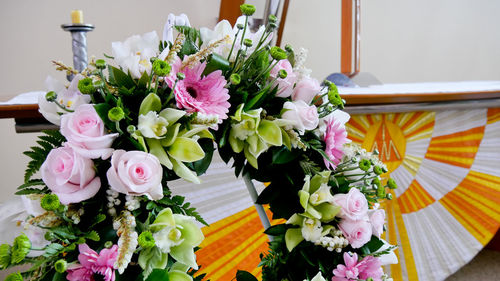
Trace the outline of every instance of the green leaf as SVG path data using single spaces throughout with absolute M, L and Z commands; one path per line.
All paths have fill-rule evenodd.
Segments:
M 377 237 L 373 235 L 372 234 L 371 240 L 359 249 L 361 250 L 363 254 L 367 255 L 375 252 L 379 249 L 384 245 L 384 242 Z
M 290 151 L 285 145 L 277 150 L 273 150 L 272 163 L 275 164 L 285 164 L 290 162 L 294 160 L 299 156 L 302 154 Z
M 147 88 L 147 84 L 150 80 L 150 78 L 145 70 L 142 75 L 140 79 L 139 79 L 137 83 L 137 87 L 141 89 L 145 89 Z
M 95 104 L 94 107 L 99 116 L 103 121 L 107 128 L 114 128 L 116 127 L 115 123 L 108 119 L 108 112 L 111 108 L 109 104 L 105 103 L 98 103 L 100 104 Z
M 267 87 L 258 92 L 256 94 L 253 98 L 244 105 L 244 111 L 247 111 L 253 108 L 257 108 L 257 106 L 256 106 L 264 97 L 269 90 L 271 88 Z
M 20 190 L 16 192 L 15 191 L 15 195 L 22 195 L 37 194 L 41 194 L 45 192 L 41 189 L 35 188 L 26 188 L 21 190 Z
M 100 241 L 100 237 L 98 233 L 94 230 L 93 230 L 89 232 L 85 237 L 93 241 Z
M 127 74 L 121 70 L 115 67 L 108 65 L 108 69 L 110 77 L 110 80 L 114 81 L 118 86 L 123 86 L 128 89 L 132 88 L 132 87 L 136 86 L 134 80 Z
M 45 248 L 45 252 L 43 255 L 43 256 L 48 258 L 56 256 L 65 248 L 60 244 L 56 243 L 52 243 Z
M 236 280 L 239 281 L 257 281 L 259 280 L 250 273 L 246 271 L 240 270 L 238 270 L 236 274 Z
M 217 54 L 213 53 L 207 58 L 207 63 L 205 69 L 203 73 L 205 76 L 216 70 L 220 70 L 224 73 L 225 72 L 231 68 L 229 61 L 227 60 L 223 57 Z
M 203 139 L 198 141 L 205 153 L 205 156 L 201 159 L 193 163 L 194 170 L 195 170 L 198 176 L 204 174 L 210 165 L 212 161 L 213 155 L 215 149 L 214 146 L 214 142 L 210 139 Z
M 279 236 L 285 233 L 288 228 L 286 224 L 280 224 L 269 227 L 263 232 L 268 235 Z

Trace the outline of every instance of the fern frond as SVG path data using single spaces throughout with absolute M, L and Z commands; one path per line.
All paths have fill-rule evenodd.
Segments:
M 38 171 L 45 160 L 50 151 L 55 148 L 60 147 L 65 140 L 64 136 L 57 130 L 43 130 L 44 135 L 40 136 L 37 142 L 38 146 L 31 147 L 29 151 L 22 153 L 32 159 L 28 163 L 24 178 L 25 184 L 29 183 L 34 174 Z

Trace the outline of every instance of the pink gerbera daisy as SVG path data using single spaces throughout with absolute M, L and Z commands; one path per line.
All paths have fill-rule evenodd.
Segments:
M 96 280 L 115 281 L 115 271 L 114 267 L 118 254 L 118 246 L 114 245 L 109 249 L 102 249 L 99 254 L 90 248 L 87 244 L 79 244 L 79 251 L 80 253 L 78 257 L 79 263 L 69 267 L 67 277 L 68 281 L 94 281 Z M 97 275 L 102 278 L 96 279 Z
M 335 121 L 334 119 L 329 119 L 331 120 L 326 121 L 326 130 L 323 139 L 326 144 L 325 152 L 329 159 L 324 159 L 325 166 L 329 169 L 335 169 L 338 164 L 339 164 L 343 154 L 342 148 L 344 144 L 348 142 L 346 129 L 344 125 L 340 122 Z
M 220 70 L 213 71 L 209 75 L 201 77 L 207 62 L 199 63 L 191 67 L 187 66 L 182 69 L 182 61 L 177 57 L 172 66 L 171 74 L 165 79 L 170 88 L 174 87 L 176 79 L 177 73 L 181 72 L 185 74 L 185 78 L 177 82 L 174 91 L 177 107 L 181 109 L 186 109 L 187 112 L 199 112 L 208 115 L 216 115 L 219 119 L 219 123 L 226 118 L 230 107 L 228 89 L 224 88 L 227 83 Z

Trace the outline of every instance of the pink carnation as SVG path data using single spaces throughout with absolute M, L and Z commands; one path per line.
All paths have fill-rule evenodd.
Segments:
M 331 120 L 325 121 L 327 126 L 323 139 L 326 144 L 325 152 L 329 159 L 324 159 L 325 166 L 329 169 L 335 169 L 337 164 L 339 164 L 343 154 L 342 148 L 344 144 L 348 142 L 346 129 L 344 125 L 340 122 L 335 121 L 334 119 L 329 119 Z
M 114 245 L 109 249 L 102 249 L 99 254 L 93 250 L 86 244 L 79 244 L 79 251 L 80 253 L 78 257 L 79 264 L 72 265 L 68 269 L 67 279 L 70 281 L 93 281 L 97 279 L 93 276 L 100 275 L 104 281 L 115 281 L 115 271 L 114 267 L 118 254 L 118 246 Z
M 209 115 L 217 115 L 220 122 L 228 117 L 227 115 L 230 104 L 228 101 L 229 98 L 228 89 L 224 88 L 227 83 L 220 70 L 213 71 L 205 77 L 201 77 L 207 62 L 201 63 L 198 62 L 195 66 L 182 68 L 182 61 L 177 57 L 172 67 L 171 74 L 166 79 L 167 84 L 171 88 L 175 87 L 174 91 L 177 107 L 191 113 L 198 112 Z M 177 72 L 185 73 L 185 79 L 180 80 L 175 84 Z
M 336 269 L 333 270 L 334 277 L 332 277 L 332 281 L 342 281 L 357 280 L 361 279 L 364 280 L 371 277 L 375 281 L 380 281 L 383 274 L 380 261 L 376 258 L 372 256 L 368 256 L 359 262 L 358 261 L 358 257 L 355 252 L 352 256 L 346 252 L 343 254 L 345 265 L 339 264 Z

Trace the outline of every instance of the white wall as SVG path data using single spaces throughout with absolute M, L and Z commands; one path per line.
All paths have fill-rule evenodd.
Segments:
M 471 79 L 486 80 L 500 80 L 500 36 L 497 30 L 500 25 L 500 1 L 490 0 L 362 0 L 362 28 L 361 69 L 372 73 L 384 83 L 397 82 L 459 80 Z M 17 1 L 0 1 L 0 100 L 21 93 L 36 90 L 44 90 L 44 80 L 48 73 L 64 81 L 64 75 L 53 70 L 49 60 L 61 60 L 72 64 L 70 35 L 60 29 L 60 24 L 70 22 L 69 12 L 73 9 L 83 9 L 85 22 L 95 24 L 96 30 L 88 34 L 89 55 L 101 56 L 103 52 L 110 53 L 110 42 L 122 40 L 130 35 L 156 30 L 161 33 L 168 13 L 187 13 L 194 26 L 213 26 L 218 15 L 220 0 L 156 0 L 140 1 L 126 0 L 100 1 L 96 0 L 80 1 L 57 0 L 47 1 L 29 0 Z M 283 43 L 291 43 L 295 48 L 302 47 L 309 49 L 308 67 L 313 69 L 313 76 L 321 80 L 333 72 L 338 72 L 340 63 L 340 0 L 295 0 L 291 2 L 283 39 Z M 34 143 L 35 134 L 15 135 L 12 120 L 0 120 L 0 153 L 1 201 L 7 200 L 21 182 L 27 158 L 20 153 Z

